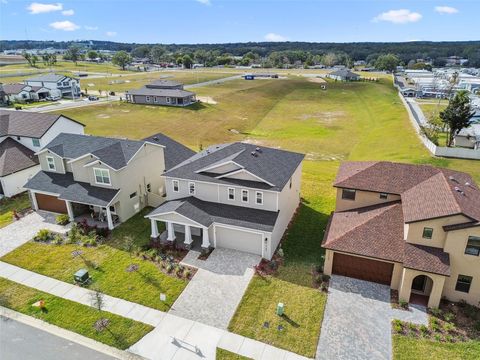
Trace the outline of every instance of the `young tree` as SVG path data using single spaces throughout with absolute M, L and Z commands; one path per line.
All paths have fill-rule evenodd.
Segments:
M 467 91 L 459 91 L 454 97 L 449 100 L 449 104 L 444 110 L 440 112 L 440 118 L 446 126 L 448 135 L 447 138 L 447 146 L 452 146 L 454 138 L 461 130 L 469 126 L 470 120 L 475 113 L 475 112 L 472 108 L 469 96 Z
M 112 58 L 112 63 L 122 68 L 122 70 L 125 70 L 126 66 L 131 63 L 132 59 L 130 55 L 125 51 L 118 51 L 120 52 L 116 52 Z
M 100 312 L 102 311 L 105 304 L 104 295 L 98 288 L 95 288 L 91 294 L 91 303 L 93 307 L 94 307 Z
M 32 56 L 31 54 L 24 51 L 22 54 L 22 55 L 26 61 L 27 61 L 30 66 L 34 66 L 32 64 L 31 58 L 32 60 Z
M 182 57 L 182 63 L 184 67 L 185 68 L 190 69 L 193 63 L 193 61 L 191 57 L 187 54 Z
M 89 52 L 88 50 L 87 57 L 88 59 L 93 60 L 99 57 L 98 52 L 94 50 L 90 50 Z
M 391 72 L 395 71 L 397 66 L 400 64 L 400 60 L 396 55 L 389 53 L 391 54 L 380 55 L 375 62 L 375 67 L 379 70 L 383 70 Z
M 77 46 L 71 46 L 66 52 L 64 56 L 65 59 L 73 61 L 75 64 L 76 66 L 77 64 L 77 62 L 81 59 L 80 48 Z

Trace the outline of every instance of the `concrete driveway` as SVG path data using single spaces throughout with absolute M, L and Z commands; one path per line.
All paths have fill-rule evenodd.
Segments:
M 222 329 L 226 329 L 254 273 L 253 267 L 261 260 L 260 256 L 233 250 L 216 248 L 205 261 L 196 259 L 200 252 L 190 251 L 184 260 L 184 264 L 197 267 L 198 271 L 173 305 L 169 313 L 185 318 Z
M 391 322 L 394 318 L 419 324 L 427 324 L 428 320 L 425 309 L 420 306 L 412 307 L 410 311 L 393 310 L 390 306 L 390 290 L 388 286 L 341 276 L 333 275 L 330 282 L 329 293 L 322 326 L 320 338 L 317 350 L 316 359 L 365 359 L 376 360 L 391 359 Z
M 50 213 L 40 211 L 38 212 L 32 212 L 19 220 L 12 223 L 5 227 L 0 229 L 0 257 L 8 253 L 32 239 L 37 232 L 41 229 L 48 229 L 60 233 L 64 233 L 69 229 L 64 226 L 57 225 L 55 221 L 55 215 Z

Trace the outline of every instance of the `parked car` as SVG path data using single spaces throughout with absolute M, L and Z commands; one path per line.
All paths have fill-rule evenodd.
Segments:
M 48 101 L 57 101 L 61 99 L 61 97 L 59 96 L 49 96 L 45 99 Z
M 96 101 L 100 99 L 96 96 L 91 96 L 93 95 L 89 96 L 88 95 L 88 100 L 91 101 Z

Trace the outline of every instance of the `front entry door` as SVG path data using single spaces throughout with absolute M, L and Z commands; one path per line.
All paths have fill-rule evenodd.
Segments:
M 424 275 L 420 275 L 420 276 L 415 277 L 413 281 L 412 282 L 412 290 L 423 292 L 425 289 L 426 278 Z

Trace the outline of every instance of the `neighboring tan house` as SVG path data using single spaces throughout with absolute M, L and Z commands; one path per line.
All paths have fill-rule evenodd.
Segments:
M 169 162 L 168 155 L 183 151 L 183 146 L 171 140 L 164 145 L 161 138 L 157 137 L 158 141 L 140 141 L 83 135 L 63 134 L 59 135 L 37 153 L 42 171 L 29 180 L 25 187 L 30 190 L 33 209 L 68 214 L 71 221 L 85 219 L 101 226 L 113 229 L 116 224 L 127 220 L 146 206 L 157 206 L 164 201 L 165 187 L 162 175 L 166 169 L 165 164 Z
M 46 98 L 50 95 L 50 91 L 46 88 L 41 86 L 33 86 L 22 84 L 17 83 L 15 84 L 4 84 L 3 87 L 5 94 L 10 102 L 21 102 L 19 103 L 38 101 Z
M 438 307 L 441 298 L 456 301 L 464 300 L 473 305 L 479 305 L 480 294 L 480 190 L 468 174 L 456 171 L 423 165 L 414 165 L 386 162 L 347 162 L 340 166 L 334 185 L 337 189 L 336 209 L 329 221 L 322 245 L 326 250 L 324 269 L 325 274 L 337 274 L 385 284 L 398 291 L 400 300 L 424 303 L 431 307 Z
M 352 72 L 347 69 L 339 69 L 328 74 L 327 77 L 339 81 L 355 81 L 360 80 L 361 76 L 357 74 Z
M 238 250 L 259 255 L 270 260 L 299 204 L 300 196 L 302 162 L 305 155 L 297 153 L 243 143 L 233 143 L 212 146 L 193 156 L 164 174 L 167 201 L 147 215 L 151 222 L 151 237 L 164 242 L 177 242 L 179 246 L 203 248 L 220 247 Z M 166 223 L 166 232 L 159 234 L 157 221 Z
M 84 134 L 84 125 L 76 121 L 62 115 L 45 114 L 19 111 L 0 110 L 0 196 L 10 197 L 24 191 L 24 185 L 28 179 L 37 173 L 40 169 L 38 159 L 35 153 L 48 143 L 59 134 L 63 132 L 67 132 L 80 134 Z
M 50 95 L 54 97 L 58 96 L 64 98 L 80 98 L 80 80 L 75 78 L 64 75 L 52 73 L 44 74 L 25 80 L 24 82 L 26 85 L 43 87 L 48 89 L 50 91 Z
M 180 106 L 187 106 L 196 102 L 196 98 L 195 93 L 184 90 L 183 84 L 174 81 L 166 80 L 157 80 L 149 84 L 148 84 L 141 88 L 127 91 L 125 95 L 128 102 L 138 104 L 157 105 Z

